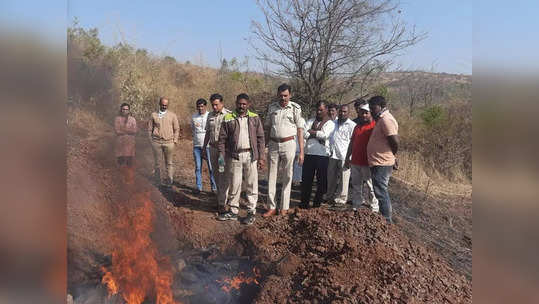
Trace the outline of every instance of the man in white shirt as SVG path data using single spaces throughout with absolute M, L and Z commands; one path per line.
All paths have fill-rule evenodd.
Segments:
M 320 207 L 323 197 L 327 189 L 327 170 L 330 153 L 329 138 L 334 129 L 334 123 L 328 115 L 327 102 L 321 100 L 317 105 L 316 118 L 308 121 L 305 128 L 308 131 L 305 133 L 306 143 L 304 163 L 303 162 L 301 201 L 300 208 L 309 208 L 309 204 L 311 195 L 313 181 L 315 174 L 317 179 L 317 189 L 313 203 L 313 207 Z
M 193 142 L 193 154 L 195 162 L 195 167 L 196 183 L 197 189 L 195 190 L 195 194 L 202 192 L 202 153 L 205 153 L 205 157 L 208 168 L 211 184 L 212 191 L 216 192 L 217 188 L 213 175 L 210 159 L 209 148 L 203 150 L 208 114 L 206 109 L 207 101 L 201 98 L 196 101 L 196 106 L 198 113 L 192 114 L 191 123 Z
M 345 207 L 348 196 L 348 191 L 350 175 L 350 168 L 345 168 L 344 163 L 348 148 L 356 123 L 349 119 L 349 109 L 348 105 L 341 105 L 338 112 L 338 118 L 335 122 L 335 127 L 330 138 L 330 144 L 331 154 L 328 165 L 328 190 L 326 194 L 326 200 L 333 204 L 333 207 L 340 209 Z

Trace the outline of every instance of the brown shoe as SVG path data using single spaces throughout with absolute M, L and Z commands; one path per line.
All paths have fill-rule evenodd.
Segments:
M 276 215 L 277 211 L 276 213 L 276 209 L 269 209 L 267 212 L 262 215 L 265 218 L 275 215 Z

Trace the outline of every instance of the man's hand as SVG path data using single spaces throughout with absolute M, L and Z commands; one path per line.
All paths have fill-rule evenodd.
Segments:
M 308 129 L 308 133 L 311 135 L 309 136 L 316 136 L 316 132 L 318 131 L 311 129 L 309 131 Z
M 207 159 L 207 155 L 206 150 L 207 152 L 207 147 L 205 146 L 202 147 L 201 158 L 205 160 Z
M 347 169 L 350 168 L 350 163 L 349 159 L 346 159 L 344 162 L 344 163 L 343 167 Z
M 258 163 L 258 167 L 260 170 L 264 170 L 265 168 L 265 160 L 263 159 L 259 159 Z
M 395 162 L 393 166 L 393 170 L 398 170 L 399 169 L 398 160 L 399 159 L 395 158 Z
M 303 165 L 304 159 L 304 153 L 299 153 L 298 158 L 298 165 L 301 166 Z

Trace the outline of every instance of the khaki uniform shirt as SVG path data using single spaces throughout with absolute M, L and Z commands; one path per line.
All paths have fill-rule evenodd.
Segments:
M 219 134 L 221 126 L 223 119 L 226 114 L 231 113 L 228 109 L 224 108 L 218 113 L 210 112 L 208 115 L 206 126 L 206 135 L 209 139 L 209 144 L 214 147 L 218 147 L 217 146 L 219 139 Z
M 279 102 L 274 102 L 269 105 L 265 120 L 265 126 L 269 131 L 269 136 L 278 139 L 295 136 L 298 128 L 303 128 L 304 124 L 304 121 L 301 115 L 301 107 L 296 103 L 289 101 L 288 105 L 282 108 Z
M 248 149 L 250 148 L 249 137 L 248 122 L 248 118 L 249 117 L 246 116 L 242 117 L 238 117 L 237 119 L 239 123 L 240 128 L 239 132 L 238 149 Z

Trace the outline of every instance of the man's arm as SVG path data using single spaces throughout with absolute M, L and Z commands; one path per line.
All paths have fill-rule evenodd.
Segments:
M 177 117 L 175 113 L 174 115 L 173 120 L 173 130 L 174 134 L 173 139 L 174 137 L 174 143 L 177 144 L 179 140 L 179 135 L 180 131 L 179 122 Z
M 228 138 L 228 134 L 227 125 L 225 121 L 224 120 L 221 124 L 219 136 L 218 145 L 219 154 L 224 158 L 225 154 L 227 138 Z
M 393 169 L 396 170 L 400 169 L 399 168 L 398 161 L 396 157 L 398 150 L 399 140 L 398 135 L 390 135 L 392 136 L 387 136 L 387 139 L 390 147 L 395 157 L 395 164 L 393 165 Z
M 148 122 L 148 129 L 147 127 L 148 132 L 148 136 L 151 141 L 153 130 L 153 126 L 154 128 L 153 121 L 153 117 L 150 117 L 149 121 Z
M 265 141 L 264 128 L 263 128 L 261 120 L 257 117 L 258 121 L 257 134 L 257 146 L 259 155 L 258 156 L 258 160 L 259 168 L 262 169 L 265 167 Z
M 331 121 L 329 121 L 325 123 L 321 130 L 317 131 L 316 132 L 316 138 L 321 141 L 325 141 L 325 140 L 329 139 L 330 136 L 334 129 L 334 123 Z
M 210 115 L 209 114 L 206 123 L 206 131 L 204 139 L 203 147 L 203 151 L 205 151 L 209 142 L 210 138 L 210 128 L 211 128 L 209 124 Z M 205 153 L 202 154 L 205 155 Z
M 387 136 L 387 138 L 388 142 L 393 154 L 396 155 L 398 151 L 399 140 L 398 135 L 390 135 L 392 136 Z
M 304 159 L 304 141 L 303 128 L 299 127 L 297 129 L 297 137 L 299 146 L 298 165 L 302 166 Z

